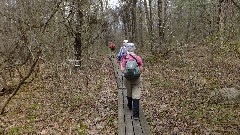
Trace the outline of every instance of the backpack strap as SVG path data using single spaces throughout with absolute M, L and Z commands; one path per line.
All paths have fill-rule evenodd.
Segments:
M 137 57 L 132 56 L 134 55 L 128 54 L 131 56 L 135 59 L 138 65 L 139 66 L 138 62 L 136 58 Z
M 137 60 L 133 55 L 129 54 L 131 56 L 137 61 Z

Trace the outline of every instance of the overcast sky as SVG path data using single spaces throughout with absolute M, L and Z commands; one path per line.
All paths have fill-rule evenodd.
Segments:
M 119 4 L 119 0 L 109 0 L 110 5 L 113 6 L 117 6 Z

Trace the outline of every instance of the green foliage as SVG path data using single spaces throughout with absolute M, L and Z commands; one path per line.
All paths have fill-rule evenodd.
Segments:
M 157 80 L 157 79 L 151 84 L 157 87 L 163 87 L 165 89 L 170 88 L 174 85 L 173 84 L 171 81 L 167 80 Z
M 231 48 L 229 49 L 236 53 L 240 56 L 240 42 L 229 42 L 231 43 L 227 44 L 227 47 Z
M 153 64 L 157 63 L 161 60 L 161 56 L 157 56 L 153 55 L 151 56 L 147 56 L 149 57 L 144 58 L 144 63 L 152 65 Z
M 100 91 L 102 89 L 103 85 L 103 82 L 102 84 L 103 80 L 101 78 L 100 81 L 99 80 L 96 84 L 96 90 Z
M 0 134 L 4 134 L 4 130 L 1 126 L 0 129 Z
M 14 126 L 10 128 L 6 134 L 7 135 L 15 135 L 30 134 L 35 134 L 37 133 L 33 130 L 35 130 L 33 126 L 35 125 L 23 125 L 21 126 Z
M 203 40 L 206 45 L 212 45 L 217 44 L 221 41 L 219 41 L 220 39 L 219 38 L 221 33 L 219 32 L 214 32 L 216 33 L 212 33 L 212 34 L 208 36 Z
M 75 132 L 79 134 L 80 135 L 86 135 L 86 127 L 87 129 L 86 125 L 85 125 L 80 121 L 79 125 L 80 124 L 79 126 L 75 128 Z
M 9 135 L 16 135 L 23 134 L 23 130 L 25 130 L 21 127 L 14 127 L 10 128 L 8 133 L 6 134 Z
M 114 124 L 114 119 L 115 118 L 112 117 L 108 118 L 108 124 L 111 126 L 115 125 Z
M 77 95 L 71 98 L 73 98 L 73 101 L 76 101 L 81 102 L 83 99 L 83 97 Z

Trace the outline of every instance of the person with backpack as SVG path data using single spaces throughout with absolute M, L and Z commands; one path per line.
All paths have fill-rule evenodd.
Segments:
M 121 47 L 117 56 L 117 61 L 119 64 L 122 60 L 124 56 L 125 57 L 127 54 L 127 50 L 126 46 L 128 42 L 128 40 L 124 40 L 123 42 L 123 46 Z
M 127 90 L 127 98 L 128 102 L 127 106 L 128 106 L 130 110 L 133 110 L 133 118 L 136 120 L 140 119 L 139 118 L 139 104 L 142 86 L 141 81 L 141 73 L 143 70 L 143 63 L 141 57 L 135 54 L 134 51 L 136 48 L 134 44 L 132 43 L 128 43 L 126 47 L 128 52 L 126 57 L 123 58 L 121 65 L 121 71 L 123 72 L 124 80 L 125 85 Z

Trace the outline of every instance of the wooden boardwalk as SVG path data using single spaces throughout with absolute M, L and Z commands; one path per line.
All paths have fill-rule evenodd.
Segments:
M 124 85 L 121 70 L 120 72 L 120 67 L 118 63 L 116 63 L 116 59 L 114 59 L 110 54 L 110 59 L 112 63 L 114 69 L 116 81 L 117 81 L 118 89 L 118 134 L 121 135 L 151 135 L 150 129 L 142 110 L 141 106 L 141 102 L 140 104 L 139 113 L 140 119 L 138 120 L 134 120 L 132 114 L 132 113 L 127 106 L 127 102 L 126 93 L 127 93 L 126 88 Z

